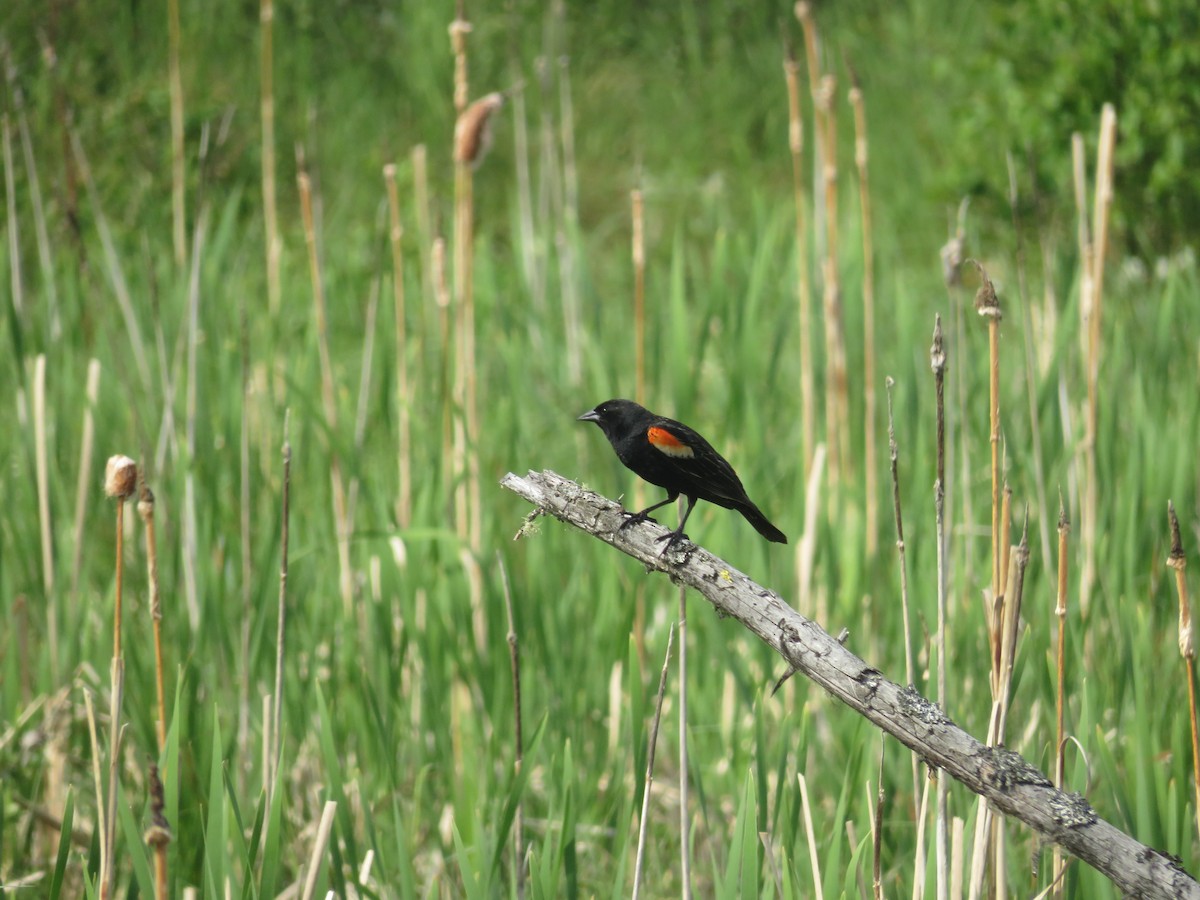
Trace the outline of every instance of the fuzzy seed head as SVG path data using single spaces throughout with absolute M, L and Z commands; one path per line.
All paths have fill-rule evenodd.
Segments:
M 491 122 L 492 114 L 502 106 L 504 101 L 503 95 L 499 93 L 491 93 L 477 100 L 468 106 L 459 117 L 455 127 L 454 161 L 468 163 L 475 169 L 482 161 L 490 147 L 492 138 Z
M 137 484 L 137 466 L 134 460 L 124 455 L 113 455 L 107 462 L 105 475 L 104 488 L 106 496 L 123 501 L 132 497 L 135 492 Z

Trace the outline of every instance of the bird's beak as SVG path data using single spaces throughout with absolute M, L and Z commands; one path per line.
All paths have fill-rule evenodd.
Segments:
M 593 410 L 586 412 L 578 417 L 577 421 L 594 422 L 600 422 L 600 417 L 594 408 Z

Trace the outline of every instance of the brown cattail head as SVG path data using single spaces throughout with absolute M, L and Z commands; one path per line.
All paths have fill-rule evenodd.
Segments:
M 1003 317 L 999 301 L 994 285 L 983 266 L 977 260 L 971 260 L 976 267 L 982 279 L 982 283 L 976 294 L 975 301 L 975 309 L 980 316 L 998 321 Z
M 474 169 L 481 163 L 491 145 L 492 136 L 491 121 L 492 114 L 503 105 L 504 99 L 501 93 L 494 92 L 479 99 L 468 106 L 459 117 L 455 127 L 454 156 L 455 161 L 469 164 Z
M 104 486 L 105 492 L 108 497 L 124 501 L 133 496 L 137 486 L 137 466 L 134 460 L 126 456 L 120 455 L 115 455 L 109 458 L 106 467 Z

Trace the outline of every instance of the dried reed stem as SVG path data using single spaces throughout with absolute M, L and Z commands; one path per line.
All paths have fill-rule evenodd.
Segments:
M 789 123 L 788 140 L 792 163 L 793 191 L 796 214 L 795 223 L 795 242 L 797 262 L 797 291 L 800 344 L 800 385 L 803 471 L 811 471 L 816 440 L 815 433 L 815 388 L 812 331 L 811 286 L 808 246 L 808 201 L 803 168 L 803 122 L 800 104 L 799 66 L 789 46 L 784 66 L 788 95 Z
M 431 250 L 431 279 L 438 318 L 440 375 L 439 392 L 441 399 L 442 436 L 441 460 L 450 460 L 451 480 L 442 493 L 451 500 L 447 513 L 449 518 L 457 524 L 465 515 L 465 510 L 459 507 L 460 494 L 456 488 L 461 478 L 461 464 L 455 452 L 457 445 L 454 434 L 454 405 L 455 395 L 452 383 L 452 372 L 454 360 L 452 321 L 450 315 L 450 294 L 446 275 L 444 238 L 440 236 L 433 239 Z
M 1057 592 L 1054 613 L 1058 620 L 1057 649 L 1056 659 L 1057 667 L 1055 766 L 1055 786 L 1062 791 L 1065 779 L 1065 760 L 1064 756 L 1065 736 L 1065 646 L 1067 603 L 1068 561 L 1068 543 L 1070 524 L 1061 496 L 1057 530 L 1058 537 Z M 1056 844 L 1053 856 L 1053 878 L 1056 884 L 1054 895 L 1061 898 L 1063 889 L 1062 876 L 1065 867 L 1061 848 Z
M 156 733 L 160 755 L 164 752 L 166 741 L 166 722 L 164 672 L 161 636 L 162 609 L 159 585 L 154 511 L 155 497 L 149 486 L 143 481 L 140 486 L 140 494 L 137 509 L 145 528 L 149 594 L 149 607 L 152 623 L 155 663 L 157 706 L 157 723 Z
M 808 792 L 806 776 L 802 772 L 798 772 L 797 777 L 800 791 L 801 809 L 805 827 L 807 844 L 814 886 L 813 896 L 818 900 L 824 900 L 822 879 L 820 873 L 820 862 L 816 844 L 816 838 Z
M 325 854 L 333 827 L 338 803 L 333 800 L 327 800 L 317 827 L 316 836 L 308 862 L 308 869 L 301 894 L 302 900 L 311 900 L 315 895 L 323 858 Z
M 683 584 L 679 586 L 679 609 L 678 630 L 680 642 L 678 652 L 679 678 L 679 787 L 680 821 L 681 893 L 683 900 L 690 900 L 692 894 L 690 844 L 689 773 L 688 738 L 687 730 L 688 712 L 687 641 L 686 637 L 687 615 L 686 605 L 687 589 Z
M 273 742 L 270 751 L 270 765 L 268 770 L 269 794 L 272 803 L 278 783 L 282 744 L 282 712 L 284 696 L 284 674 L 289 546 L 291 449 L 290 442 L 290 408 L 285 413 L 282 450 L 283 472 L 281 507 L 281 530 L 280 539 L 281 551 L 277 624 L 274 695 L 272 736 Z
M 937 612 L 938 702 L 943 710 L 948 709 L 947 674 L 947 618 L 946 614 L 948 586 L 947 559 L 947 534 L 945 518 L 945 416 L 944 387 L 947 358 L 940 316 L 935 314 L 935 324 L 930 352 L 930 362 L 935 381 L 936 429 L 936 474 L 934 488 L 937 572 Z M 945 776 L 937 778 L 935 841 L 938 900 L 945 900 L 949 895 L 948 785 Z M 923 854 L 917 860 L 923 867 Z
M 112 896 L 115 882 L 114 854 L 117 810 L 116 797 L 119 779 L 120 744 L 123 730 L 120 723 L 124 681 L 124 662 L 122 654 L 122 622 L 124 505 L 137 488 L 137 467 L 132 459 L 122 456 L 112 456 L 107 463 L 104 488 L 106 495 L 116 501 L 116 542 L 113 635 L 114 648 L 111 667 L 108 795 L 103 824 L 108 849 L 107 866 L 102 865 L 100 881 L 100 895 L 102 900 Z
M 123 658 L 113 658 L 110 671 L 110 710 L 108 790 L 106 800 L 105 823 L 110 851 L 109 866 L 101 887 L 101 900 L 115 896 L 116 864 L 115 844 L 117 827 L 117 798 L 119 783 L 121 750 L 125 728 L 120 724 L 125 672 Z
M 406 304 L 402 242 L 404 233 L 394 164 L 387 164 L 383 170 L 389 206 L 389 239 L 392 257 L 393 273 L 394 326 L 397 408 L 399 483 L 397 506 L 397 521 L 402 530 L 409 528 L 412 520 L 411 397 L 409 384 Z
M 1018 183 L 1015 163 L 1011 153 L 1006 153 L 1009 178 L 1009 195 L 1010 211 L 1016 245 L 1017 283 L 1022 316 L 1026 390 L 1031 429 L 1032 457 L 1040 522 L 1050 521 L 1046 491 L 1041 439 L 1040 416 L 1037 399 L 1037 373 L 1035 360 L 1033 319 L 1026 284 L 1024 244 L 1022 237 L 1021 221 L 1018 212 Z M 1049 528 L 1038 528 L 1043 559 L 1049 560 L 1051 556 Z
M 1090 325 L 1094 310 L 1094 281 L 1093 248 L 1088 218 L 1087 184 L 1085 150 L 1083 136 L 1077 132 L 1072 134 L 1072 167 L 1077 219 L 1077 238 L 1079 254 L 1081 336 L 1083 336 L 1086 352 L 1090 353 L 1089 340 L 1091 332 Z M 1081 615 L 1086 618 L 1095 568 L 1095 519 L 1092 513 L 1094 458 L 1091 443 L 1093 438 L 1090 400 L 1085 415 L 1085 434 L 1080 449 L 1084 459 L 1084 466 L 1081 504 L 1082 508 L 1080 594 Z M 1092 389 L 1091 361 L 1089 356 L 1085 377 L 1090 393 Z
M 276 195 L 275 118 L 273 86 L 273 32 L 274 0 L 260 0 L 260 111 L 261 133 L 261 172 L 266 250 L 266 269 L 269 309 L 272 315 L 278 314 L 281 298 L 280 275 L 281 241 L 278 231 L 278 215 Z
M 648 743 L 648 751 L 639 828 L 632 898 L 635 900 L 639 897 L 643 868 L 646 837 L 648 827 L 650 794 L 653 783 L 653 770 L 666 681 L 669 670 L 670 655 L 675 631 L 673 623 L 668 632 L 668 641 L 657 694 L 655 715 Z
M 239 316 L 241 381 L 239 443 L 239 492 L 242 619 L 240 625 L 241 659 L 248 662 L 241 666 L 238 735 L 240 748 L 244 754 L 249 751 L 251 734 L 250 721 L 251 667 L 248 663 L 251 650 L 251 629 L 255 618 L 252 597 L 253 567 L 251 529 L 251 471 L 250 408 L 251 386 L 249 326 L 246 294 L 239 294 Z
M 83 416 L 82 435 L 73 532 L 74 538 L 71 594 L 76 594 L 78 589 L 84 543 L 84 526 L 91 487 L 92 475 L 91 471 L 94 448 L 94 411 L 98 395 L 101 370 L 100 362 L 94 358 L 89 361 L 85 391 L 86 403 Z M 56 652 L 52 647 L 52 655 Z
M 10 125 L 7 113 L 0 117 L 0 145 L 2 143 L 5 175 L 7 227 L 9 242 L 10 285 L 12 294 L 12 305 L 18 320 L 24 319 L 24 300 L 19 231 L 19 220 L 16 207 L 15 171 L 13 160 Z
M 519 646 L 514 617 L 510 583 L 502 555 L 497 550 L 497 562 L 501 577 L 508 627 L 507 637 L 513 686 L 514 706 L 514 740 L 515 744 L 514 779 L 519 779 L 523 765 L 523 739 L 521 701 L 520 660 Z M 518 799 L 514 814 L 513 827 L 517 898 L 523 900 L 525 894 L 525 864 L 523 803 Z
M 641 188 L 636 188 L 631 191 L 632 240 L 631 250 L 634 273 L 634 329 L 635 351 L 635 398 L 639 404 L 645 404 L 645 263 L 643 194 Z
M 149 783 L 151 802 L 151 824 L 144 834 L 144 842 L 153 850 L 155 862 L 155 900 L 167 900 L 169 891 L 168 882 L 167 849 L 172 839 L 172 834 L 164 813 L 165 802 L 164 791 L 157 764 L 152 762 L 150 766 Z
M 836 90 L 836 79 L 831 74 L 821 75 L 818 32 L 810 3 L 801 0 L 793 9 L 801 24 L 804 35 L 819 155 L 814 158 L 822 188 L 823 204 L 816 209 L 822 217 L 818 223 L 818 231 L 823 227 L 824 249 L 822 264 L 822 295 L 827 374 L 826 383 L 826 439 L 829 449 L 830 482 L 836 485 L 848 467 L 848 391 L 837 257 L 837 194 L 836 119 L 833 101 Z
M 200 607 L 198 583 L 199 556 L 195 485 L 197 451 L 196 424 L 198 409 L 198 381 L 197 370 L 199 346 L 201 338 L 199 316 L 201 292 L 200 274 L 209 208 L 202 203 L 193 237 L 193 251 L 189 277 L 186 333 L 187 365 L 186 419 L 185 426 L 187 468 L 185 474 L 185 487 L 183 529 L 183 563 L 186 601 L 192 630 L 199 629 Z
M 868 161 L 868 142 L 863 95 L 856 78 L 849 94 L 855 121 L 855 160 L 859 183 L 863 260 L 864 378 L 864 470 L 866 547 L 867 555 L 873 558 L 877 552 L 878 540 L 878 495 L 876 464 L 876 424 L 875 295 L 872 223 Z
M 186 214 L 185 201 L 184 109 L 184 103 L 180 68 L 181 34 L 179 11 L 179 0 L 167 0 L 169 35 L 169 46 L 168 51 L 172 162 L 172 189 L 173 241 L 176 264 L 181 267 L 187 263 Z
M 872 887 L 874 900 L 884 900 L 882 876 L 882 825 L 885 795 L 883 783 L 884 775 L 884 763 L 886 743 L 884 736 L 880 735 L 880 749 L 877 780 L 878 785 L 875 805 L 871 821 L 873 839 L 872 846 Z
M 109 833 L 103 817 L 105 806 L 100 761 L 101 753 L 95 712 L 90 691 L 85 686 L 83 690 L 90 741 L 92 765 L 92 775 L 96 799 L 97 815 L 100 819 L 96 827 L 96 837 L 99 848 L 99 868 L 98 883 L 103 885 L 107 877 L 107 872 L 110 865 L 111 849 L 109 843 Z
M 331 358 L 329 349 L 326 300 L 313 213 L 311 181 L 307 172 L 301 171 L 297 176 L 313 294 L 321 374 L 322 397 L 329 443 L 330 472 L 339 563 L 340 585 L 344 611 L 347 615 L 352 611 L 353 587 L 349 555 L 350 523 L 348 517 L 347 499 L 341 471 L 340 458 L 333 438 L 338 432 L 338 417 Z
M 1101 318 L 1108 221 L 1113 192 L 1112 184 L 1113 154 L 1116 132 L 1116 114 L 1112 104 L 1105 104 L 1102 111 L 1099 142 L 1096 165 L 1092 236 L 1094 243 L 1090 244 L 1083 263 L 1090 269 L 1090 296 L 1087 308 L 1087 405 L 1085 431 L 1085 465 L 1086 481 L 1084 511 L 1084 531 L 1085 557 L 1080 610 L 1086 615 L 1088 598 L 1095 575 L 1095 545 L 1097 532 L 1098 494 L 1096 455 L 1098 407 L 1098 385 L 1101 343 Z M 1077 174 L 1077 195 L 1080 189 L 1079 179 Z M 1086 216 L 1086 207 L 1080 212 Z
M 915 685 L 912 639 L 907 574 L 906 554 L 898 473 L 898 446 L 895 435 L 892 391 L 895 381 L 889 376 L 886 381 L 889 452 L 894 518 L 896 530 L 896 547 L 899 561 L 905 660 L 905 678 L 907 684 Z M 913 781 L 914 817 L 920 812 L 916 805 L 921 791 L 918 756 L 914 753 L 911 757 Z
M 843 475 L 848 476 L 852 470 L 849 448 L 849 404 L 841 288 L 838 265 L 837 135 L 835 105 L 836 79 L 827 73 L 821 80 L 815 103 L 822 111 L 822 176 L 824 203 L 825 251 L 822 267 L 824 325 L 828 373 L 826 385 L 826 414 L 830 455 L 831 480 L 836 484 Z
M 55 571 L 49 503 L 47 430 L 46 425 L 46 354 L 38 354 L 34 363 L 33 412 L 35 440 L 35 465 L 44 590 L 51 603 L 51 614 L 48 633 L 52 642 L 57 642 L 57 625 L 54 600 Z
M 1189 594 L 1185 574 L 1187 561 L 1183 546 L 1178 518 L 1172 501 L 1168 501 L 1168 515 L 1171 538 L 1171 548 L 1167 563 L 1174 571 L 1179 607 L 1178 641 L 1180 653 L 1185 662 L 1188 687 L 1190 729 L 1193 757 L 1193 784 L 1198 833 L 1200 833 L 1200 733 L 1197 722 L 1197 703 L 1194 671 L 1196 654 L 1193 635 Z
M 992 596 L 995 600 L 1003 595 L 1002 554 L 1003 541 L 1001 525 L 1001 476 L 1000 453 L 1001 430 L 1000 421 L 999 384 L 1000 361 L 999 356 L 999 325 L 1002 318 L 1002 312 L 993 284 L 982 265 L 975 261 L 982 283 L 975 297 L 975 311 L 987 321 L 989 340 L 989 418 L 990 428 L 992 503 Z

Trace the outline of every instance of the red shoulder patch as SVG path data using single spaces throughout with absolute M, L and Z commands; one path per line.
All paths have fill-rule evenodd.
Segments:
M 693 449 L 666 429 L 658 427 L 650 427 L 647 432 L 647 437 L 650 443 L 657 449 L 669 456 L 679 458 L 690 458 L 694 456 Z

